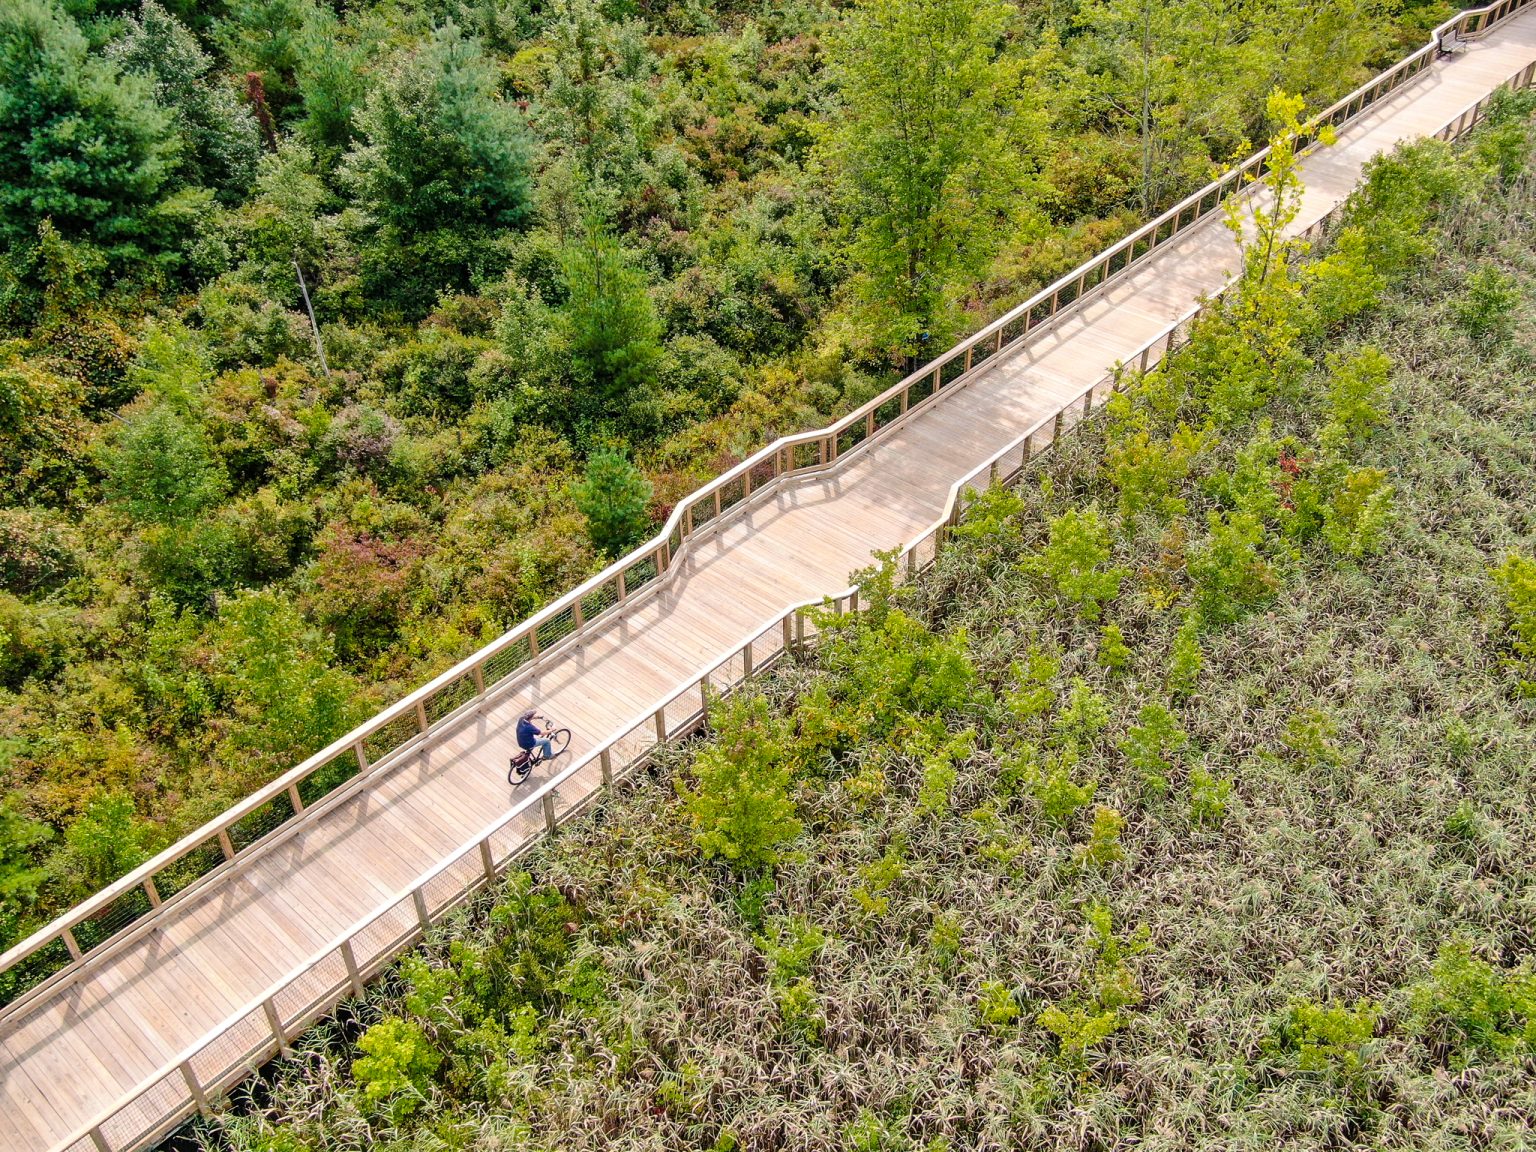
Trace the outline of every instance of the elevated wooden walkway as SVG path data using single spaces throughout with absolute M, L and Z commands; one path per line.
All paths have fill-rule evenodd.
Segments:
M 1262 154 L 832 428 L 780 441 L 686 501 L 658 539 L 0 959 L 29 985 L 0 1012 L 0 1150 L 127 1149 L 152 1143 L 353 991 L 487 876 L 664 739 L 699 722 L 707 685 L 726 688 L 803 638 L 808 624 L 796 606 L 832 595 L 854 607 L 847 579 L 875 550 L 903 546 L 909 568 L 931 560 L 964 486 L 1007 477 L 1104 397 L 1113 364 L 1155 361 L 1178 337 L 1199 295 L 1218 292 L 1238 261 L 1217 204 L 1263 168 Z M 1306 194 L 1297 229 L 1313 228 L 1350 193 L 1366 161 L 1406 138 L 1464 130 L 1496 87 L 1536 75 L 1536 2 L 1509 0 L 1459 21 L 1460 51 L 1423 50 L 1325 114 L 1340 127 L 1337 145 L 1305 157 Z M 576 731 L 572 754 L 512 792 L 504 781 L 517 713 L 533 704 Z

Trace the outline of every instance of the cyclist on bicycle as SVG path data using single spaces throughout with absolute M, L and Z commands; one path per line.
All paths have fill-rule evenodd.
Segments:
M 531 769 L 533 761 L 531 754 L 537 746 L 541 759 L 550 759 L 553 755 L 552 745 L 544 730 L 535 723 L 535 719 L 547 719 L 531 708 L 520 716 L 516 729 L 516 737 L 517 743 L 524 753 L 524 774 Z

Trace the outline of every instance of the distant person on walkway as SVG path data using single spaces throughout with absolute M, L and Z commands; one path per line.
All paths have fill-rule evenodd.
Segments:
M 516 731 L 516 740 L 522 751 L 531 753 L 537 746 L 543 759 L 553 758 L 551 742 L 544 734 L 545 730 L 541 728 L 535 723 L 535 719 L 547 719 L 531 708 L 520 716 Z

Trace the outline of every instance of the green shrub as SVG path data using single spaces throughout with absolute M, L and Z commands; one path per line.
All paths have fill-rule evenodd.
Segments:
M 1342 763 L 1344 756 L 1336 741 L 1338 734 L 1338 722 L 1325 711 L 1315 708 L 1307 708 L 1294 713 L 1287 721 L 1282 740 L 1283 745 L 1306 767 L 1335 767 Z
M 694 767 L 695 786 L 685 794 L 686 809 L 696 830 L 695 841 L 706 858 L 721 857 L 738 872 L 753 872 L 775 863 L 778 846 L 797 837 L 802 829 L 790 791 L 793 777 L 789 722 L 771 713 L 765 698 L 737 696 L 716 704 L 711 715 L 716 739 L 702 748 Z
M 1335 553 L 1357 559 L 1381 551 L 1393 513 L 1394 488 L 1386 482 L 1386 473 L 1376 468 L 1351 469 L 1323 511 L 1323 538 Z
M 1114 808 L 1100 805 L 1096 808 L 1087 842 L 1079 846 L 1077 854 L 1080 863 L 1095 867 L 1104 867 L 1123 859 L 1125 852 L 1120 840 L 1126 821 L 1122 814 Z
M 1415 1034 L 1429 1043 L 1439 1059 L 1447 1059 L 1456 1067 L 1536 1049 L 1536 977 L 1528 963 L 1512 969 L 1501 969 L 1476 955 L 1469 940 L 1458 937 L 1442 945 L 1429 977 L 1415 986 L 1410 992 L 1411 1027 Z
M 1289 1054 L 1301 1071 L 1334 1075 L 1346 1081 L 1355 1080 L 1363 1070 L 1365 1059 L 1364 1050 L 1373 1037 L 1379 1013 L 1375 1005 L 1365 1001 L 1352 1007 L 1317 1004 L 1303 999 L 1293 1004 L 1276 1024 L 1265 1045 L 1270 1051 Z
M 616 557 L 640 539 L 648 525 L 647 509 L 653 494 L 652 485 L 626 457 L 615 451 L 596 452 L 589 458 L 583 480 L 574 487 L 573 494 L 577 506 L 586 518 L 588 534 L 595 548 L 611 557 Z
M 72 889 L 80 894 L 98 891 L 150 858 L 158 837 L 155 826 L 139 817 L 132 797 L 123 791 L 106 793 L 89 802 L 82 813 L 65 831 L 62 846 L 52 870 L 62 878 L 68 878 Z
M 1021 1014 L 1019 1005 L 1008 985 L 998 980 L 983 981 L 979 991 L 977 1005 L 979 1014 L 983 1022 L 994 1029 L 1006 1028 L 1014 1023 Z
M 1062 598 L 1080 608 L 1085 619 L 1098 619 L 1102 605 L 1118 596 L 1125 570 L 1106 566 L 1111 558 L 1110 532 L 1095 506 L 1081 512 L 1070 510 L 1055 518 L 1050 525 L 1048 543 L 1041 557 L 1041 568 Z
M 962 923 L 958 915 L 940 912 L 935 914 L 928 936 L 928 945 L 938 966 L 946 970 L 951 967 L 960 954 L 963 942 L 963 932 Z
M 1074 677 L 1066 706 L 1062 708 L 1052 722 L 1052 736 L 1056 746 L 1075 757 L 1094 747 L 1109 723 L 1109 710 L 1105 699 L 1080 677 Z
M 48 869 L 39 865 L 36 850 L 53 837 L 50 826 L 29 819 L 20 809 L 20 796 L 10 795 L 0 802 L 0 901 L 9 909 L 32 904 L 36 900 L 40 886 L 48 877 Z
M 1230 623 L 1275 597 L 1279 589 L 1279 579 L 1273 568 L 1260 554 L 1259 548 L 1264 540 L 1263 526 L 1251 514 L 1238 512 L 1227 514 L 1212 512 L 1209 517 L 1209 539 L 1190 555 L 1188 568 L 1195 585 L 1196 608 L 1202 622 L 1213 627 Z
M 1511 277 L 1492 265 L 1484 265 L 1469 278 L 1454 308 L 1456 323 L 1473 339 L 1490 339 L 1496 342 L 1508 340 L 1513 334 L 1522 296 L 1516 283 Z
M 777 1003 L 782 1023 L 786 1030 L 808 1044 L 814 1044 L 819 1040 L 825 1024 L 817 999 L 814 985 L 809 978 L 802 978 L 778 992 Z
M 1190 819 L 1196 826 L 1219 827 L 1225 819 L 1227 801 L 1234 783 L 1229 779 L 1216 777 L 1199 765 L 1190 771 Z
M 1092 781 L 1079 785 L 1073 782 L 1066 766 L 1058 761 L 1035 786 L 1035 795 L 1040 804 L 1043 818 L 1053 827 L 1063 827 L 1070 822 L 1079 810 L 1091 802 L 1096 792 L 1097 784 Z
M 1108 623 L 1101 629 L 1099 646 L 1096 655 L 1096 660 L 1099 665 L 1110 671 L 1119 671 L 1127 667 L 1132 658 L 1132 651 L 1125 642 L 1122 631 L 1116 623 Z
M 1204 662 L 1199 640 L 1199 619 L 1191 613 L 1176 632 L 1170 653 L 1166 682 L 1170 696 L 1175 700 L 1184 700 L 1193 694 Z
M 1536 695 L 1536 560 L 1511 553 L 1493 573 L 1495 583 L 1503 597 L 1511 648 L 1514 656 L 1510 663 L 1521 679 L 1519 687 L 1523 695 Z
M 357 1042 L 362 1053 L 353 1064 L 353 1075 L 369 1101 L 379 1104 L 387 1104 L 396 1116 L 410 1115 L 424 1100 L 444 1056 L 429 1042 L 420 1024 L 397 1017 L 389 1017 L 370 1027 Z
M 889 910 L 889 898 L 886 894 L 905 871 L 905 864 L 899 847 L 893 844 L 878 860 L 860 867 L 858 873 L 861 884 L 852 890 L 852 894 L 866 916 L 874 917 L 883 915 Z
M 1156 795 L 1166 791 L 1168 778 L 1173 769 L 1172 757 L 1178 754 L 1188 744 L 1188 737 L 1167 707 L 1154 703 L 1142 707 L 1139 714 L 1139 724 L 1130 728 L 1117 745 L 1130 767 L 1137 772 L 1146 786 Z
M 1360 440 L 1384 420 L 1384 406 L 1390 394 L 1389 380 L 1392 364 L 1388 356 L 1375 347 L 1365 346 L 1349 355 L 1335 353 L 1329 357 L 1329 419 L 1344 429 L 1349 439 Z

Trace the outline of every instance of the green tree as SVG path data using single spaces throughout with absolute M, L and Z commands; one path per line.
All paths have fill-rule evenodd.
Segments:
M 718 738 L 701 751 L 694 768 L 696 786 L 686 794 L 687 811 L 696 829 L 695 840 L 706 858 L 721 857 L 737 871 L 755 871 L 776 861 L 776 847 L 800 834 L 801 826 L 790 790 L 793 777 L 788 723 L 770 712 L 767 700 L 761 697 L 736 697 L 714 704 L 712 720 Z
M 215 635 L 215 685 L 235 719 L 223 751 L 227 759 L 239 765 L 251 784 L 273 771 L 294 765 L 345 731 L 366 705 L 360 705 L 357 686 L 348 675 L 330 667 L 333 649 L 329 636 L 307 624 L 291 603 L 273 591 L 243 593 L 222 605 Z
M 39 225 L 48 219 L 67 240 L 86 238 L 120 261 L 134 260 L 163 241 L 165 224 L 155 213 L 177 159 L 178 141 L 169 115 L 158 107 L 145 77 L 120 74 L 115 64 L 88 53 L 86 39 L 67 16 L 47 0 L 9 0 L 0 10 L 0 227 L 0 247 L 28 248 L 35 244 Z
M 368 87 L 364 69 L 366 65 L 366 49 L 343 38 L 340 24 L 330 12 L 320 9 L 306 25 L 302 34 L 302 48 L 296 79 L 305 115 L 297 128 L 310 143 L 332 161 L 353 143 L 355 133 L 354 114 L 366 98 Z
M 654 488 L 640 471 L 622 453 L 606 451 L 593 454 L 588 460 L 583 480 L 574 487 L 576 505 L 586 518 L 588 534 L 596 548 L 610 556 L 617 556 L 641 536 L 648 524 L 647 510 Z
M 145 0 L 139 16 L 128 16 L 124 33 L 107 48 L 106 57 L 118 63 L 126 74 L 145 77 L 150 83 L 157 103 L 171 115 L 172 124 L 181 137 L 180 170 L 186 181 L 220 190 L 231 201 L 237 200 L 251 187 L 261 146 L 255 117 L 238 102 L 233 91 L 209 76 L 213 61 L 201 48 L 192 32 L 154 0 Z
M 302 34 L 306 21 L 317 8 L 313 0 L 231 0 L 227 16 L 217 22 L 216 36 L 231 64 L 240 71 L 260 74 L 266 98 L 274 111 L 282 115 L 296 99 L 295 74 L 303 59 Z
M 613 236 L 595 217 L 589 217 L 581 234 L 565 247 L 562 264 L 569 296 L 555 323 L 568 351 L 578 395 L 574 410 L 576 417 L 598 418 L 617 412 L 626 426 L 643 429 L 654 422 L 649 412 L 661 350 L 662 324 L 647 291 L 645 276 Z
M 137 520 L 167 524 L 184 522 L 220 500 L 228 484 L 221 464 L 214 457 L 201 427 L 179 416 L 169 404 L 160 404 L 131 419 L 102 454 L 106 475 L 104 488 L 108 498 L 123 505 Z
M 28 905 L 36 900 L 39 888 L 49 875 L 47 869 L 39 865 L 35 850 L 53 836 L 52 830 L 48 826 L 29 819 L 20 809 L 19 797 L 13 795 L 0 802 L 0 903 L 13 908 L 19 905 Z
M 419 47 L 399 58 L 370 92 L 355 120 L 363 142 L 349 153 L 343 170 L 374 225 L 365 276 L 380 296 L 393 297 L 414 312 L 425 312 L 442 289 L 470 287 L 470 274 L 482 258 L 481 245 L 494 232 L 519 226 L 528 213 L 530 146 L 526 123 L 516 107 L 499 98 L 497 69 L 478 44 L 450 21 L 439 28 Z
M 868 329 L 876 343 L 911 356 L 924 346 L 925 335 L 940 347 L 961 322 L 955 307 L 960 292 L 985 270 L 996 251 L 1023 187 L 1012 67 L 996 53 L 1011 10 L 1000 0 L 861 0 L 828 43 L 829 57 L 845 105 L 833 119 L 820 148 L 825 162 L 837 175 L 854 228 L 855 291 Z
M 132 797 L 122 792 L 113 792 L 99 797 L 87 804 L 82 814 L 66 831 L 55 872 L 66 879 L 77 892 L 95 892 L 135 868 L 149 858 L 154 841 L 154 826 L 138 817 Z

